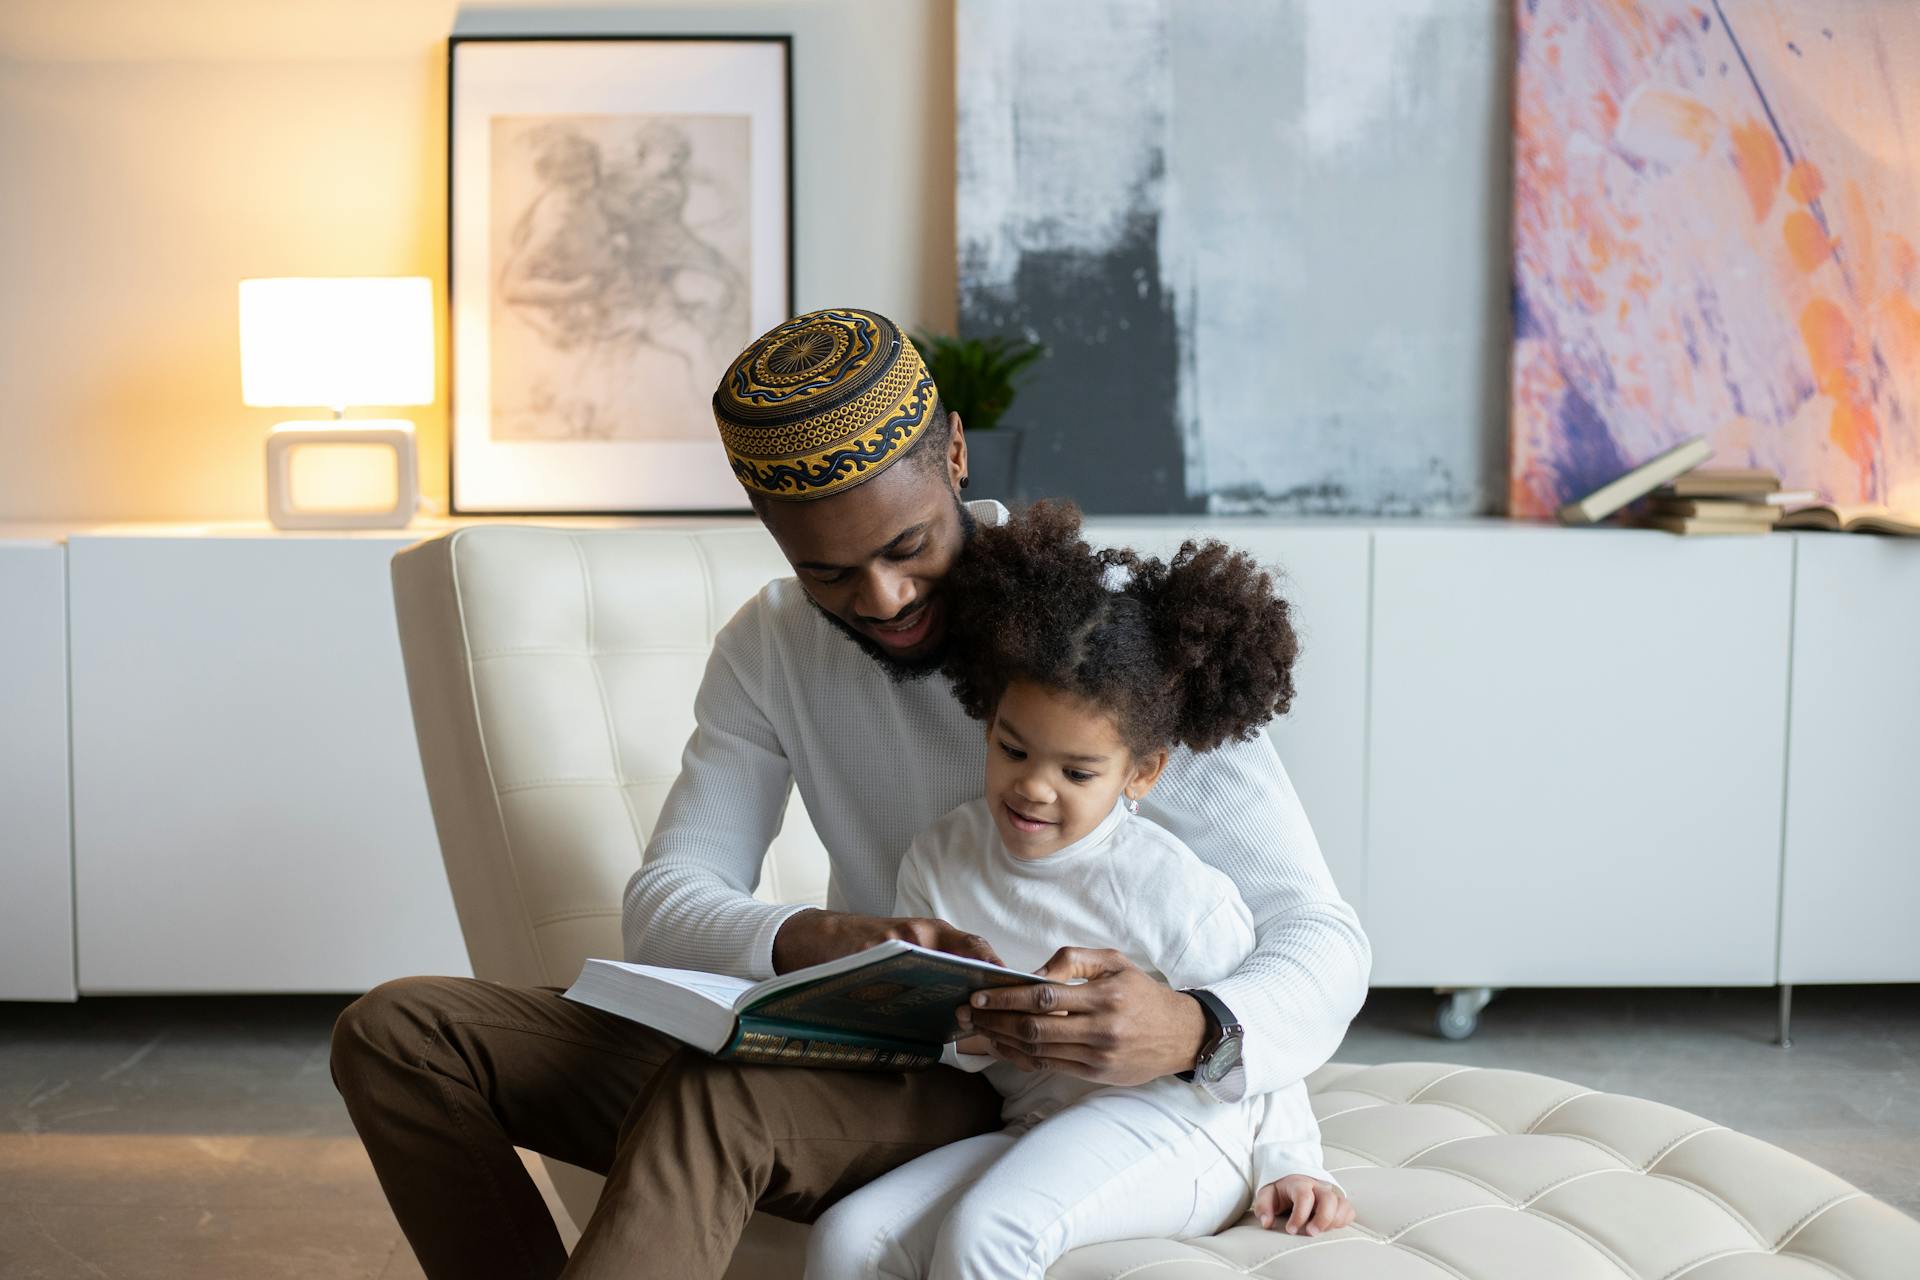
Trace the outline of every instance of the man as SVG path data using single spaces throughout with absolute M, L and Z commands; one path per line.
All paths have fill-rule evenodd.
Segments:
M 720 631 L 695 703 L 697 726 L 623 907 L 629 959 L 762 978 L 901 938 L 964 954 L 988 955 L 985 943 L 940 920 L 890 918 L 898 861 L 913 835 L 981 789 L 979 730 L 932 672 L 941 656 L 948 607 L 939 586 L 976 520 L 1000 520 L 998 503 L 962 504 L 967 454 L 960 417 L 946 413 L 916 351 L 889 320 L 869 312 L 836 309 L 797 317 L 760 338 L 731 365 L 713 399 L 722 442 L 754 508 L 797 573 L 767 587 Z M 718 1277 L 755 1208 L 809 1222 L 839 1197 L 921 1152 L 997 1126 L 999 1098 L 982 1077 L 944 1068 L 898 1075 L 722 1064 L 652 1031 L 538 991 L 458 979 L 415 979 L 384 985 L 345 1011 L 334 1035 L 333 1072 L 398 1218 L 428 1276 Z M 1177 751 L 1144 810 L 1234 880 L 1254 914 L 1259 946 L 1240 971 L 1208 992 L 1173 992 L 1111 952 L 1065 948 L 1044 971 L 1087 983 L 992 993 L 989 1007 L 961 1011 L 1004 1060 L 1124 1085 L 1187 1071 L 1223 1100 L 1294 1081 L 1330 1056 L 1364 995 L 1371 955 L 1353 913 L 1339 898 L 1286 774 L 1264 738 L 1199 756 Z M 750 895 L 795 783 L 832 861 L 828 910 L 761 903 Z M 608 1186 L 570 1261 L 514 1146 L 608 1173 Z

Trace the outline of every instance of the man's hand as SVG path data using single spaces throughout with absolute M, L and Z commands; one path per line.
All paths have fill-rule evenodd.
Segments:
M 1192 1068 L 1208 1031 L 1205 1014 L 1197 1001 L 1149 977 L 1117 951 L 1064 947 L 1038 971 L 1039 976 L 1058 980 L 1086 978 L 1080 986 L 1025 985 L 974 993 L 973 1007 L 960 1009 L 960 1021 L 990 1037 L 995 1055 L 1024 1069 L 1051 1068 L 1108 1085 L 1135 1085 Z
M 1297 1173 L 1266 1184 L 1256 1191 L 1252 1206 L 1263 1228 L 1281 1229 L 1290 1234 L 1316 1235 L 1323 1231 L 1344 1227 L 1353 1221 L 1355 1213 L 1351 1203 L 1338 1187 Z M 1280 1214 L 1290 1210 L 1283 1226 L 1279 1222 Z
M 935 950 L 997 964 L 1002 963 L 986 940 L 938 919 L 876 917 L 813 909 L 791 915 L 780 927 L 773 945 L 774 972 L 782 974 L 862 951 L 887 940 L 899 939 Z

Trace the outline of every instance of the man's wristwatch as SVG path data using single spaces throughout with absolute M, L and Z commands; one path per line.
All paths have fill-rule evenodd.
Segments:
M 1208 1033 L 1197 1056 L 1194 1069 L 1177 1073 L 1180 1079 L 1211 1084 L 1222 1081 L 1240 1060 L 1244 1030 L 1229 1008 L 1213 993 L 1204 989 L 1186 989 L 1183 993 L 1192 996 L 1201 1006 L 1208 1023 Z

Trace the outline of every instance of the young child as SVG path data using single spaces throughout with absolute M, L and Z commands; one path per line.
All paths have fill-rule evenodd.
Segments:
M 1082 540 L 1076 507 L 1042 503 L 996 527 L 979 529 L 950 575 L 952 648 L 945 668 L 965 709 L 986 724 L 985 794 L 948 814 L 913 841 L 900 867 L 895 914 L 941 918 L 986 939 L 1008 966 L 1036 971 L 1063 945 L 1110 947 L 1174 989 L 1204 987 L 1234 972 L 1255 946 L 1251 915 L 1231 880 L 1137 811 L 1177 744 L 1202 752 L 1233 738 L 1249 739 L 1290 704 L 1296 643 L 1285 603 L 1252 559 L 1214 542 L 1184 545 L 1169 565 L 1124 551 L 1095 552 Z M 1005 1128 L 926 1153 L 840 1200 L 817 1221 L 809 1241 L 809 1280 L 1009 1280 L 1040 1276 L 1070 1248 L 1111 1239 L 1211 1235 L 1253 1208 L 1265 1225 L 1312 1233 L 1347 1225 L 1353 1209 L 1322 1166 L 1318 1129 L 1302 1083 L 1228 1104 L 1176 1076 L 1133 1087 L 1108 1087 L 1054 1070 L 1025 1071 L 985 1054 L 982 1036 L 948 1046 L 947 1063 L 986 1074 L 1002 1095 Z

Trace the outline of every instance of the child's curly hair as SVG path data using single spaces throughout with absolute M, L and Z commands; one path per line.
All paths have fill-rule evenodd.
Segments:
M 1299 648 L 1287 601 L 1276 593 L 1272 576 L 1247 555 L 1216 541 L 1186 541 L 1169 564 L 1125 549 L 1094 551 L 1081 535 L 1081 513 L 1072 502 L 1038 502 L 999 526 L 978 528 L 947 577 L 950 647 L 943 667 L 968 715 L 990 721 L 1007 686 L 1020 679 L 1083 697 L 1113 713 L 1127 746 L 1140 756 L 1178 743 L 1205 752 L 1231 739 L 1250 740 L 1270 718 L 1288 711 L 1294 694 L 1292 670 Z

